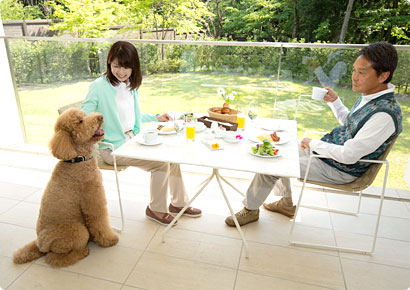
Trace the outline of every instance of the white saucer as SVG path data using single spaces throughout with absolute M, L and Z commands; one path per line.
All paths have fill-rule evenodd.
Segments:
M 223 140 L 229 143 L 235 144 L 241 142 L 241 139 L 229 139 L 225 137 L 223 137 Z
M 149 144 L 145 143 L 145 142 L 142 136 L 138 136 L 136 139 L 136 142 L 142 145 L 149 146 L 153 146 L 158 145 L 163 143 L 163 138 L 159 136 L 157 138 L 157 142 L 155 143 Z
M 272 131 L 276 131 L 278 132 L 283 131 L 285 130 L 284 126 L 279 123 L 262 123 L 261 125 L 260 123 L 260 128 L 264 129 L 262 130 Z

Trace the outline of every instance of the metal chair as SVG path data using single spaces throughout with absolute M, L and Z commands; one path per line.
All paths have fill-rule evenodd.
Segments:
M 115 156 L 113 156 L 113 165 L 108 164 L 104 162 L 101 156 L 97 146 L 94 151 L 94 156 L 96 157 L 98 166 L 101 170 L 114 170 L 117 189 L 118 195 L 119 205 L 121 217 L 121 226 L 119 229 L 115 228 L 113 229 L 121 233 L 124 228 L 124 217 L 120 191 L 118 175 L 118 172 L 125 170 L 129 166 L 117 165 Z M 65 111 L 72 108 L 77 108 L 81 109 L 82 101 L 72 103 L 58 108 L 58 113 L 61 114 Z M 109 146 L 114 152 L 114 147 L 111 143 L 105 142 L 100 141 L 99 144 L 103 144 Z
M 386 158 L 393 146 L 397 138 L 396 136 L 391 144 L 379 158 L 378 160 L 370 160 L 362 159 L 358 161 L 373 163 L 363 175 L 352 182 L 347 184 L 330 184 L 306 180 L 308 175 L 312 158 L 327 158 L 324 156 L 311 154 L 309 158 L 307 169 L 304 178 L 299 180 L 303 183 L 298 203 L 296 209 L 289 236 L 289 243 L 293 245 L 324 249 L 338 250 L 363 254 L 370 254 L 374 252 L 375 247 L 384 198 L 388 174 L 389 168 L 389 163 Z M 375 179 L 379 171 L 383 164 L 386 166 L 382 191 L 380 197 L 380 202 L 374 234 L 371 248 L 369 250 L 363 249 L 342 247 L 300 242 L 292 240 L 292 237 L 297 215 L 300 207 L 303 207 L 356 216 L 359 214 L 362 195 L 362 191 L 371 185 Z M 344 211 L 340 210 L 306 205 L 301 204 L 302 199 L 306 183 L 334 189 L 332 192 L 345 194 L 358 195 L 358 199 L 357 208 L 355 212 Z M 308 133 L 323 134 L 325 132 L 308 131 L 304 133 L 304 138 Z

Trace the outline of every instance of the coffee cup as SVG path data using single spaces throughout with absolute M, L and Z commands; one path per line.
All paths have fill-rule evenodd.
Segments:
M 322 101 L 324 97 L 328 91 L 329 90 L 327 90 L 323 88 L 317 87 L 313 87 L 312 92 L 312 99 L 319 101 Z
M 158 135 L 158 131 L 155 129 L 148 129 L 144 131 L 143 135 L 143 139 L 145 144 L 150 145 L 157 143 Z
M 225 135 L 224 138 L 229 142 L 235 142 L 236 140 L 237 132 L 233 131 L 227 131 L 226 133 L 225 131 Z

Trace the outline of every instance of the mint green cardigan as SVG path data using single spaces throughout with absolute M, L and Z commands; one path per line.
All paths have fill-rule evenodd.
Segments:
M 113 144 L 115 149 L 122 145 L 125 142 L 126 138 L 121 125 L 115 97 L 117 93 L 115 89 L 110 83 L 105 75 L 103 75 L 91 83 L 87 96 L 82 105 L 81 109 L 87 114 L 94 112 L 98 112 L 102 114 L 104 118 L 104 122 L 103 127 L 105 134 L 103 141 Z M 141 114 L 138 99 L 138 89 L 135 89 L 131 92 L 134 98 L 135 120 L 135 124 L 132 130 L 134 134 L 139 134 L 142 122 L 147 122 L 158 121 L 156 115 L 146 114 Z M 105 149 L 109 146 L 100 144 L 99 143 L 100 149 Z

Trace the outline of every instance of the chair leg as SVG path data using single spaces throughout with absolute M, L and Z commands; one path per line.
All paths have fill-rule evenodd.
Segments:
M 117 232 L 122 232 L 124 228 L 124 217 L 122 203 L 120 190 L 118 177 L 118 173 L 116 161 L 116 157 L 114 156 L 113 156 L 114 169 L 115 173 L 116 183 L 118 195 L 118 199 L 120 211 L 121 217 L 121 225 L 120 229 L 114 228 Z
M 386 166 L 382 192 L 380 198 L 380 202 L 373 239 L 371 247 L 369 250 L 363 249 L 352 248 L 335 246 L 331 246 L 322 244 L 318 244 L 299 242 L 292 240 L 293 236 L 294 227 L 301 202 L 306 183 L 307 173 L 306 173 L 299 199 L 296 209 L 293 221 L 291 227 L 289 235 L 289 242 L 291 245 L 307 247 L 321 249 L 335 250 L 355 253 L 371 255 L 374 251 L 375 248 L 380 221 L 382 209 L 385 193 L 386 186 L 389 167 L 388 161 L 383 162 L 387 165 Z M 357 214 L 360 210 L 361 199 L 362 195 L 362 191 L 360 191 L 357 212 Z M 307 172 L 309 170 L 310 162 L 308 163 Z

